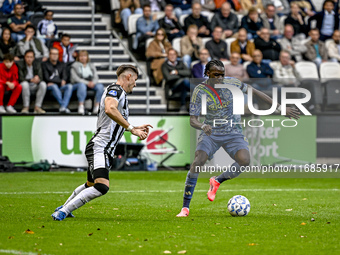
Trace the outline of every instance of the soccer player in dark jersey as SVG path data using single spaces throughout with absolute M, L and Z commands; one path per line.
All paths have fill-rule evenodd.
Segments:
M 241 119 L 240 115 L 233 115 L 233 94 L 226 88 L 214 88 L 215 84 L 226 84 L 238 87 L 244 94 L 250 86 L 233 77 L 224 77 L 225 72 L 224 65 L 220 60 L 212 60 L 206 64 L 204 75 L 210 78 L 196 86 L 191 98 L 190 107 L 190 124 L 193 128 L 202 130 L 199 137 L 194 160 L 188 173 L 186 178 L 182 210 L 176 217 L 187 217 L 189 214 L 189 206 L 197 181 L 199 170 L 204 165 L 207 160 L 212 158 L 216 151 L 222 146 L 224 149 L 235 161 L 229 169 L 218 176 L 210 177 L 210 188 L 207 194 L 210 201 L 213 201 L 220 184 L 227 180 L 237 177 L 241 172 L 241 166 L 248 166 L 250 162 L 250 157 L 247 140 L 242 133 L 242 126 L 239 124 L 230 125 L 230 123 L 240 123 Z M 201 98 L 205 93 L 207 100 L 207 113 L 203 124 L 197 119 L 201 113 Z M 272 98 L 263 93 L 253 88 L 253 94 L 272 106 Z M 286 107 L 287 116 L 297 119 L 299 118 L 299 113 L 295 108 Z M 228 120 L 228 124 L 226 123 L 214 126 L 213 124 L 216 119 Z M 276 109 L 281 110 L 280 105 L 278 104 Z
M 136 127 L 132 126 L 128 121 L 129 112 L 128 105 L 127 94 L 130 94 L 136 85 L 136 81 L 138 77 L 138 69 L 131 65 L 121 65 L 116 72 L 118 77 L 117 82 L 107 87 L 104 92 L 101 99 L 98 115 L 97 125 L 97 129 L 94 135 L 88 143 L 85 152 L 88 163 L 87 182 L 76 188 L 72 194 L 63 205 L 58 207 L 52 215 L 52 219 L 61 221 L 67 217 L 74 217 L 72 212 L 90 201 L 107 193 L 109 189 L 109 172 L 111 159 L 113 158 L 115 149 L 124 132 L 128 131 L 142 140 L 147 139 L 150 125 L 146 124 Z

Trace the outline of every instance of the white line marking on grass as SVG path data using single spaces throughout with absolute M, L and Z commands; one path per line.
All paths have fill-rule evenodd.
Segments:
M 11 254 L 29 255 L 39 255 L 37 254 L 44 255 L 48 255 L 46 254 L 39 253 L 29 252 L 24 252 L 16 250 L 8 250 L 0 249 L 0 253 Z
M 226 192 L 304 192 L 320 192 L 318 191 L 324 192 L 328 192 L 333 191 L 337 192 L 340 191 L 340 189 L 224 189 L 226 190 L 221 190 L 219 191 Z M 109 191 L 109 193 L 172 193 L 183 192 L 183 190 L 125 190 L 121 191 Z M 31 195 L 48 194 L 69 194 L 73 191 L 46 191 L 44 192 L 0 192 L 0 195 L 16 195 L 27 194 Z M 207 190 L 195 190 L 195 192 L 207 192 Z

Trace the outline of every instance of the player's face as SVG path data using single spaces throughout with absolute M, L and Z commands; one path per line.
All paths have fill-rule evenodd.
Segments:
M 210 69 L 207 73 L 207 74 L 209 78 L 214 83 L 222 82 L 223 79 L 225 74 L 225 69 L 222 67 L 218 66 L 214 66 L 210 68 Z
M 128 82 L 127 91 L 125 91 L 129 94 L 131 94 L 132 93 L 133 89 L 136 85 L 136 82 L 138 78 L 136 74 L 132 75 L 133 74 L 129 74 L 127 78 L 128 78 Z

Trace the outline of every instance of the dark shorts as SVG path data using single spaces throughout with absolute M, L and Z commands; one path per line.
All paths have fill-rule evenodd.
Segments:
M 247 138 L 242 134 L 233 133 L 221 135 L 213 135 L 208 136 L 203 132 L 199 135 L 197 147 L 196 150 L 197 151 L 201 150 L 207 153 L 209 160 L 211 160 L 218 149 L 221 147 L 230 155 L 230 157 L 234 159 L 236 152 L 242 149 L 245 149 L 249 151 L 248 145 L 249 146 Z

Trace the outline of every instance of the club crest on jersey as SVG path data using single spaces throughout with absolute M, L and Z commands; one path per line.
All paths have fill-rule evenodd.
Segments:
M 111 90 L 107 93 L 113 96 L 117 96 L 117 91 L 115 90 Z

